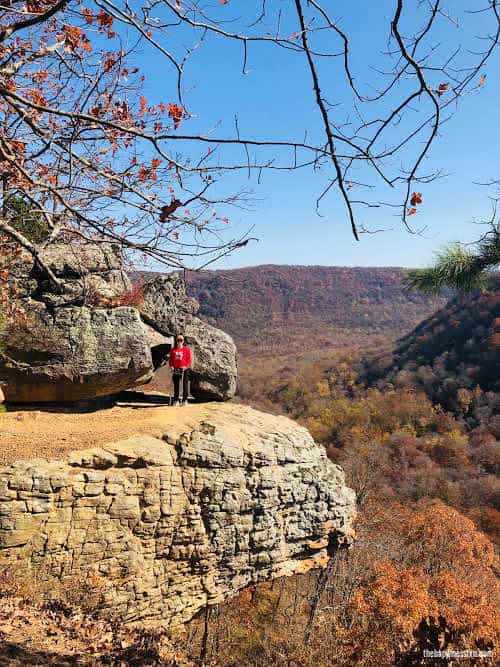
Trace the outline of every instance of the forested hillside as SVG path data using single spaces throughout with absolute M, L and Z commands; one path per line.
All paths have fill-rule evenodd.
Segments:
M 445 296 L 427 296 L 404 288 L 405 272 L 399 268 L 382 268 L 264 265 L 239 269 L 186 274 L 187 291 L 200 302 L 200 317 L 232 335 L 238 347 L 239 395 L 247 400 L 267 395 L 276 381 L 291 380 L 306 367 L 317 366 L 324 370 L 341 354 L 389 350 L 395 341 L 444 304 Z M 140 279 L 146 281 L 156 274 L 143 272 Z
M 498 394 L 500 388 L 500 278 L 496 278 L 493 290 L 458 296 L 401 339 L 391 353 L 379 355 L 367 360 L 362 378 L 369 384 L 375 384 L 381 388 L 389 386 L 422 388 L 432 401 L 457 414 L 464 413 L 478 422 L 499 413 Z
M 233 601 L 211 608 L 188 625 L 186 637 L 171 649 L 179 656 L 193 658 L 195 664 L 234 665 L 300 664 L 309 667 L 337 665 L 420 664 L 423 650 L 449 648 L 493 654 L 498 629 L 495 620 L 498 591 L 496 550 L 500 544 L 498 414 L 500 352 L 498 334 L 500 295 L 498 289 L 454 298 L 445 305 L 444 298 L 430 298 L 404 291 L 402 269 L 341 269 L 321 267 L 260 267 L 229 272 L 187 275 L 189 290 L 200 302 L 202 316 L 232 333 L 238 343 L 240 380 L 238 400 L 270 412 L 287 414 L 309 429 L 315 440 L 324 446 L 330 459 L 341 466 L 358 500 L 355 549 L 336 553 L 325 571 L 249 587 Z M 163 377 L 156 388 L 163 392 L 170 379 Z
M 500 195 L 498 111 L 500 0 L 273 1 L 199 0 L 9 0 L 0 5 L 0 443 L 0 667 L 473 667 L 499 664 L 500 607 L 500 341 L 499 284 L 488 293 L 476 293 L 500 267 Z M 293 262 L 423 264 L 435 250 L 435 265 L 420 269 L 299 266 Z M 211 270 L 222 261 L 262 263 L 234 270 Z M 171 370 L 167 354 L 181 332 L 190 350 L 174 350 Z
M 446 296 L 428 296 L 404 288 L 404 271 L 396 268 L 366 268 L 286 266 L 269 265 L 228 271 L 217 271 L 187 275 L 188 289 L 199 301 L 202 316 L 233 335 L 239 347 L 240 396 L 274 411 L 287 410 L 299 377 L 303 384 L 299 393 L 307 392 L 333 367 L 344 361 L 359 375 L 359 381 L 368 386 L 423 390 L 432 402 L 467 420 L 471 428 L 491 420 L 494 433 L 500 380 L 500 277 L 490 291 L 456 296 L 446 303 Z
M 307 427 L 317 441 L 323 443 L 331 459 L 340 464 L 357 496 L 359 512 L 354 550 L 349 555 L 336 554 L 327 573 L 281 581 L 281 587 L 262 586 L 246 593 L 213 616 L 208 632 L 199 621 L 191 637 L 210 637 L 209 651 L 226 665 L 243 664 L 357 665 L 418 665 L 435 663 L 421 657 L 424 650 L 469 649 L 475 657 L 463 660 L 463 665 L 492 664 L 497 631 L 498 588 L 496 546 L 500 543 L 499 382 L 500 376 L 499 289 L 456 298 L 394 344 L 394 352 L 363 361 L 353 340 L 351 349 L 326 351 L 322 363 L 302 363 L 275 377 L 266 366 L 255 365 L 254 376 L 243 376 L 243 397 L 269 410 L 285 412 Z M 328 357 L 331 366 L 323 368 Z
M 209 319 L 235 337 L 237 344 L 250 341 L 281 324 L 306 326 L 327 325 L 341 329 L 363 330 L 370 333 L 388 329 L 404 331 L 444 304 L 444 297 L 429 297 L 416 292 L 406 292 L 403 287 L 404 271 L 398 268 L 384 268 L 265 265 L 232 270 L 187 274 L 188 291 L 200 301 L 202 317 Z

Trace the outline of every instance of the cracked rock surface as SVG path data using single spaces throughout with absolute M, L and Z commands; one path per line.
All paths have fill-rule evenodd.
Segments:
M 44 264 L 52 270 L 63 290 L 59 289 L 36 267 L 29 253 L 22 253 L 14 266 L 9 266 L 9 279 L 15 289 L 16 296 L 27 317 L 26 325 L 8 333 L 4 346 L 7 357 L 0 357 L 0 381 L 6 383 L 4 390 L 7 402 L 71 402 L 109 395 L 145 384 L 152 379 L 159 357 L 151 352 L 160 351 L 161 359 L 169 349 L 173 336 L 182 328 L 194 353 L 192 392 L 195 397 L 204 400 L 226 400 L 234 395 L 236 388 L 236 349 L 231 337 L 196 318 L 197 303 L 186 295 L 183 281 L 175 273 L 159 278 L 144 286 L 144 301 L 135 305 L 110 306 L 131 290 L 131 282 L 124 268 L 122 256 L 118 246 L 108 243 L 83 243 L 73 244 L 57 242 L 47 246 L 41 253 Z
M 354 492 L 345 486 L 343 471 L 327 459 L 324 449 L 315 443 L 307 431 L 290 420 L 235 405 L 218 419 L 216 410 L 211 411 L 215 419 L 200 422 L 194 430 L 180 434 L 173 429 L 160 438 L 144 435 L 72 453 L 63 461 L 32 460 L 15 463 L 0 469 L 0 564 L 23 563 L 61 578 L 96 570 L 106 581 L 105 605 L 126 621 L 156 620 L 176 625 L 188 620 L 205 605 L 221 602 L 251 583 L 300 572 L 325 565 L 332 550 L 351 540 L 355 503 Z

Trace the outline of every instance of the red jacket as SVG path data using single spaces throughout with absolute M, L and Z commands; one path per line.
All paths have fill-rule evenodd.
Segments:
M 192 362 L 192 358 L 190 349 L 186 346 L 181 347 L 183 348 L 175 347 L 170 351 L 169 362 L 169 367 L 176 369 L 185 369 L 190 367 Z

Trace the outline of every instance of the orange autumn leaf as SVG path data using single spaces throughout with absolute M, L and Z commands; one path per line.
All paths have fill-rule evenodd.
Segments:
M 486 75 L 481 75 L 479 80 L 479 84 L 477 85 L 482 86 L 486 81 Z
M 92 52 L 92 47 L 86 36 L 80 28 L 72 25 L 64 24 L 61 28 L 62 32 L 57 34 L 58 41 L 65 41 L 65 50 L 68 52 L 74 51 L 78 48 L 82 48 L 88 52 Z
M 174 103 L 168 103 L 168 115 L 173 119 L 175 130 L 179 127 L 181 121 L 184 113 L 184 108 L 179 106 Z
M 145 166 L 140 166 L 138 173 L 139 182 L 145 182 L 148 178 L 150 174 L 149 170 L 144 167 Z
M 103 10 L 101 9 L 98 14 L 97 19 L 98 25 L 101 27 L 107 27 L 113 24 L 113 20 L 112 16 L 108 14 Z
M 413 192 L 411 196 L 411 198 L 410 202 L 412 207 L 414 207 L 422 203 L 422 193 Z
M 102 9 L 101 8 L 97 16 L 97 21 L 99 28 L 99 32 L 106 32 L 108 38 L 112 38 L 116 35 L 113 31 L 113 17 Z
M 165 222 L 173 212 L 175 212 L 178 207 L 182 205 L 178 199 L 174 198 L 169 205 L 166 205 L 162 207 L 160 215 L 160 221 Z
M 437 94 L 440 96 L 445 93 L 448 89 L 449 88 L 449 84 L 447 83 L 442 83 L 438 85 Z
M 113 54 L 107 54 L 106 57 L 104 64 L 104 71 L 110 71 L 117 63 L 117 57 Z
M 82 8 L 82 13 L 87 24 L 92 24 L 92 23 L 94 19 L 94 11 L 91 9 L 85 8 Z
M 417 210 L 417 209 L 413 207 L 408 210 L 408 215 L 411 215 L 409 216 L 416 214 Z

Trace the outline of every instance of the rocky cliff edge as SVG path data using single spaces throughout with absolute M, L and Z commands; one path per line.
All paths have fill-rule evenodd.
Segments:
M 221 602 L 247 585 L 324 566 L 335 549 L 350 542 L 355 508 L 354 492 L 345 486 L 343 471 L 327 459 L 324 449 L 315 443 L 307 431 L 286 418 L 267 415 L 242 406 L 220 404 L 212 410 L 213 420 L 200 422 L 194 430 L 180 434 L 173 429 L 159 438 L 143 435 L 76 452 L 59 461 L 40 459 L 17 462 L 0 469 L 0 565 L 23 565 L 62 579 L 95 571 L 105 579 L 105 612 L 113 611 L 124 621 L 162 621 L 174 626 L 188 620 L 205 605 Z

